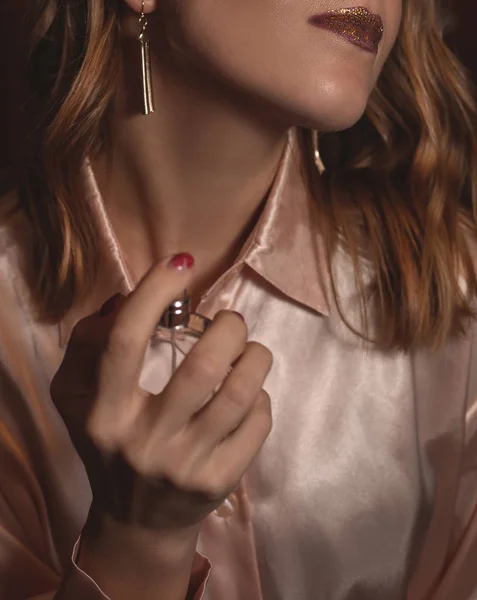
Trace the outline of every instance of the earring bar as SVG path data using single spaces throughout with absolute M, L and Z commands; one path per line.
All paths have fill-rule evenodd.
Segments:
M 319 135 L 317 130 L 313 130 L 312 135 L 314 154 L 314 161 L 317 168 L 321 176 L 325 172 L 326 168 L 321 158 L 319 147 Z
M 141 46 L 142 85 L 143 89 L 143 114 L 147 115 L 154 112 L 153 92 L 152 83 L 152 75 L 150 51 L 150 43 L 147 34 L 147 27 L 148 23 L 147 18 L 144 12 L 144 0 L 143 0 L 141 16 L 139 20 L 140 30 L 138 38 Z

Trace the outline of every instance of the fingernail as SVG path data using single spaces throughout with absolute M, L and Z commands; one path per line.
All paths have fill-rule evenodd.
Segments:
M 122 294 L 117 293 L 106 301 L 102 306 L 98 313 L 100 317 L 106 317 L 114 313 L 115 309 L 117 308 L 118 302 Z
M 187 253 L 180 253 L 172 257 L 168 264 L 168 268 L 177 270 L 178 271 L 185 271 L 191 269 L 194 265 L 194 259 L 191 254 Z

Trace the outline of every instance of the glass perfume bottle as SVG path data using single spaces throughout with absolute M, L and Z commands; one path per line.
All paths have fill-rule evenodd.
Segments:
M 173 302 L 163 315 L 151 338 L 146 352 L 142 369 L 139 380 L 140 387 L 151 394 L 157 394 L 162 391 L 174 372 L 180 365 L 186 356 L 205 331 L 212 321 L 206 317 L 191 311 L 191 300 L 186 290 L 183 297 Z

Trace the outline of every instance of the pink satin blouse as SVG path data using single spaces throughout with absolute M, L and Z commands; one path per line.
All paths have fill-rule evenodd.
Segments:
M 264 386 L 272 398 L 274 425 L 269 438 L 235 494 L 204 520 L 196 560 L 195 598 L 208 600 L 470 600 L 477 597 L 477 346 L 473 329 L 438 352 L 383 352 L 366 346 L 342 324 L 320 271 L 322 253 L 313 201 L 308 195 L 301 175 L 294 131 L 262 216 L 234 265 L 208 291 L 197 310 L 210 317 L 223 308 L 238 310 L 246 319 L 251 339 L 265 344 L 274 354 L 274 366 Z M 48 393 L 51 380 L 60 364 L 72 326 L 116 292 L 126 293 L 134 287 L 90 169 L 85 167 L 85 193 L 93 206 L 101 236 L 102 253 L 98 286 L 88 302 L 75 306 L 59 325 L 46 325 L 33 320 L 21 264 L 22 251 L 28 242 L 28 227 L 21 215 L 0 227 L 0 597 L 4 600 L 31 599 L 104 600 L 105 596 L 92 580 L 72 563 L 72 550 L 84 523 L 91 499 L 87 476 Z M 351 267 L 345 256 L 336 255 L 335 266 L 344 307 L 352 320 L 355 310 Z

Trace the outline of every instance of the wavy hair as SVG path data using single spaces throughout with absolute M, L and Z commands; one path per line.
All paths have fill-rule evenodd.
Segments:
M 473 96 L 465 70 L 443 41 L 443 28 L 435 0 L 404 0 L 402 28 L 362 119 L 348 131 L 323 134 L 320 144 L 328 171 L 319 183 L 314 165 L 311 131 L 300 128 L 300 138 L 311 192 L 324 185 L 326 193 L 315 194 L 327 253 L 328 271 L 338 306 L 339 296 L 331 263 L 336 245 L 343 244 L 352 261 L 360 295 L 364 327 L 360 335 L 366 336 L 371 305 L 376 326 L 373 341 L 383 347 L 407 350 L 421 345 L 437 347 L 449 337 L 463 332 L 473 311 L 477 282 L 472 252 L 477 226 L 477 119 Z M 31 220 L 35 265 L 31 291 L 41 319 L 61 319 L 75 299 L 87 296 L 95 282 L 98 251 L 91 212 L 79 191 L 79 166 L 107 143 L 109 119 L 119 68 L 119 1 L 75 0 L 30 0 L 21 44 L 28 49 L 27 71 L 25 147 L 17 179 L 21 207 Z M 373 265 L 372 284 L 363 284 L 363 256 Z

